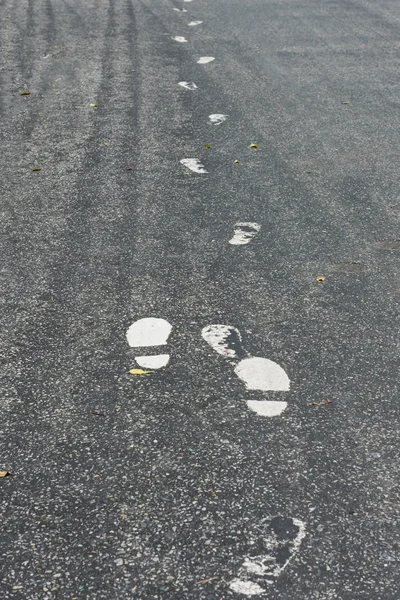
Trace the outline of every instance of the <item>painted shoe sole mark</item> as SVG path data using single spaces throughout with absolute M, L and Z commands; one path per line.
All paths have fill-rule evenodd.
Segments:
M 204 166 L 200 161 L 199 159 L 195 158 L 190 158 L 186 159 L 183 159 L 179 162 L 192 171 L 196 173 L 205 174 L 209 172 L 204 168 Z
M 237 222 L 234 226 L 234 236 L 228 241 L 232 245 L 244 245 L 249 244 L 252 240 L 260 231 L 261 227 L 258 223 L 252 222 Z
M 236 328 L 228 325 L 216 324 L 204 327 L 202 331 L 202 337 L 217 353 L 232 361 L 239 361 L 234 370 L 239 379 L 245 383 L 247 390 L 270 391 L 288 391 L 290 387 L 290 381 L 284 369 L 274 362 L 266 358 L 249 356 L 242 346 L 241 334 Z M 287 407 L 287 401 L 256 401 L 250 400 L 246 402 L 250 409 L 261 416 L 276 416 L 282 413 Z
M 129 346 L 135 348 L 142 348 L 154 346 L 162 346 L 167 344 L 169 336 L 172 330 L 170 323 L 164 319 L 151 317 L 141 319 L 133 323 L 127 330 L 126 335 Z M 146 355 L 134 356 L 138 365 L 144 368 L 157 370 L 167 365 L 170 359 L 170 355 L 165 353 L 156 355 Z
M 209 119 L 212 125 L 219 125 L 223 123 L 228 117 L 228 115 L 227 115 L 216 113 L 217 114 L 213 114 L 209 115 Z
M 244 595 L 251 596 L 266 593 L 266 588 L 261 586 L 267 586 L 275 581 L 297 553 L 306 534 L 305 525 L 302 521 L 298 519 L 277 516 L 272 518 L 263 520 L 260 525 L 260 537 L 250 540 L 251 550 L 245 557 L 237 577 L 230 582 L 229 586 L 232 591 Z
M 197 64 L 206 64 L 211 62 L 215 60 L 215 57 L 208 56 L 210 57 L 204 56 L 206 57 L 200 57 L 198 61 L 197 60 Z
M 193 90 L 198 89 L 198 87 L 194 82 L 190 82 L 183 81 L 178 83 L 178 85 L 185 88 L 185 89 L 193 91 Z

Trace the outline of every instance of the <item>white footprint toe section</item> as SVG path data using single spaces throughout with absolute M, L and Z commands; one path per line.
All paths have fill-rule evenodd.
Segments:
M 234 236 L 228 241 L 232 245 L 245 245 L 249 243 L 260 231 L 261 227 L 258 223 L 252 222 L 237 222 L 234 226 Z
M 247 404 L 250 409 L 255 412 L 260 416 L 268 417 L 272 417 L 281 415 L 283 411 L 287 408 L 287 402 L 283 401 L 252 401 L 248 400 Z
M 183 36 L 175 36 L 171 38 L 173 40 L 180 43 L 187 43 L 188 40 Z
M 228 115 L 227 115 L 216 113 L 217 114 L 213 114 L 209 115 L 209 119 L 212 125 L 219 125 L 223 123 L 228 117 Z
M 172 330 L 171 324 L 167 321 L 161 318 L 144 318 L 137 321 L 130 326 L 126 334 L 128 343 L 130 347 L 145 347 L 162 345 L 166 345 L 170 334 Z
M 203 23 L 202 21 L 192 21 L 188 23 L 188 26 L 196 26 Z
M 172 330 L 172 325 L 164 319 L 150 317 L 141 319 L 132 324 L 128 329 L 126 335 L 129 346 L 134 348 L 156 346 L 162 346 L 167 344 L 169 336 Z M 154 369 L 159 369 L 167 365 L 170 358 L 169 354 L 161 354 L 157 355 L 145 355 L 135 357 L 136 362 L 143 368 Z
M 236 375 L 243 381 L 249 390 L 272 391 L 288 391 L 290 388 L 290 381 L 285 371 L 277 363 L 265 358 L 253 357 L 242 359 L 235 369 Z
M 211 347 L 214 351 L 226 358 L 232 359 L 236 359 L 240 357 L 241 345 L 241 336 L 239 331 L 235 327 L 221 324 L 208 325 L 202 329 L 202 337 Z

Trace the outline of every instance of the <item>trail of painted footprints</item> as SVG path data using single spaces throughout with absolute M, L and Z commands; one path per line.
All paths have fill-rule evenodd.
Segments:
M 305 525 L 301 520 L 288 517 L 277 516 L 272 518 L 266 518 L 256 524 L 248 537 L 248 545 L 237 574 L 229 583 L 229 588 L 235 593 L 248 596 L 265 595 L 267 586 L 276 581 L 298 551 L 305 534 Z M 234 366 L 234 372 L 249 390 L 270 391 L 288 391 L 290 386 L 289 378 L 283 369 L 277 364 L 269 359 L 250 356 L 243 347 L 240 332 L 233 326 L 218 324 L 212 324 L 203 328 L 201 334 L 205 342 L 218 354 L 222 356 Z M 126 335 L 129 346 L 135 349 L 135 361 L 141 367 L 157 371 L 167 366 L 170 360 L 170 354 L 164 352 L 162 347 L 166 345 L 173 328 L 166 319 L 150 317 L 137 320 L 128 328 Z M 247 400 L 247 406 L 258 415 L 272 417 L 281 414 L 288 404 L 284 401 Z M 144 348 L 152 348 L 153 354 L 141 354 Z
M 260 392 L 261 397 L 256 400 L 249 398 L 245 399 L 248 409 L 260 417 L 278 417 L 288 407 L 284 396 L 290 389 L 290 380 L 284 369 L 270 358 L 253 356 L 245 350 L 239 330 L 230 324 L 210 324 L 203 327 L 199 335 L 217 355 L 222 356 L 247 390 Z M 301 520 L 288 517 L 277 516 L 257 522 L 248 536 L 247 547 L 243 554 L 236 576 L 229 583 L 230 590 L 237 594 L 248 596 L 265 595 L 267 586 L 276 580 L 298 551 L 305 534 L 305 525 Z M 170 354 L 165 350 L 173 327 L 167 320 L 157 317 L 146 317 L 136 321 L 128 328 L 126 335 L 129 346 L 134 349 L 134 357 L 138 366 L 149 371 L 134 369 L 130 372 L 149 374 L 167 367 L 170 361 Z M 249 244 L 260 234 L 261 226 L 258 222 L 244 221 L 234 223 L 231 237 L 227 242 L 232 246 L 244 246 Z M 201 175 L 209 173 L 199 158 L 184 158 L 179 161 L 187 170 Z M 225 114 L 216 113 L 208 116 L 210 126 L 221 126 L 230 116 Z M 191 93 L 199 89 L 194 82 L 182 81 L 177 84 Z M 272 401 L 264 396 L 269 392 L 278 392 L 283 394 L 282 399 Z M 197 64 L 204 65 L 214 61 L 216 57 L 204 56 L 197 59 Z M 173 41 L 180 43 L 188 43 L 186 37 L 180 35 L 170 36 Z M 186 24 L 190 27 L 201 25 L 203 21 L 193 20 Z M 174 7 L 173 10 L 180 13 L 188 13 L 187 9 Z
M 283 368 L 270 359 L 251 356 L 244 350 L 240 333 L 235 327 L 221 324 L 214 324 L 204 327 L 201 333 L 203 338 L 217 354 L 221 355 L 234 365 L 234 372 L 245 385 L 248 390 L 267 391 L 288 391 L 290 387 L 290 381 Z M 170 355 L 165 353 L 149 354 L 142 354 L 141 349 L 166 345 L 173 326 L 166 319 L 150 317 L 141 319 L 133 323 L 127 331 L 126 335 L 129 346 L 138 350 L 135 356 L 135 360 L 138 365 L 146 369 L 157 370 L 167 366 L 170 360 Z M 280 415 L 287 406 L 287 401 L 257 400 L 247 400 L 247 406 L 253 411 L 262 416 L 270 417 Z

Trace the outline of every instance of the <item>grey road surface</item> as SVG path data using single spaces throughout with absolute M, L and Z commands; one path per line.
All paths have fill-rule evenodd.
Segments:
M 396 600 L 400 597 L 399 416 L 399 249 L 400 2 L 391 0 L 0 0 L 0 223 L 1 323 L 0 470 L 12 473 L 0 479 L 1 599 L 180 600 L 266 599 L 271 600 Z M 203 328 L 217 323 L 237 328 L 248 355 L 274 360 L 290 378 L 290 392 L 249 390 L 235 372 L 235 362 L 217 353 L 202 337 Z M 167 320 L 174 327 L 164 350 L 171 356 L 168 366 L 145 375 L 131 375 L 138 352 L 127 344 L 126 331 L 136 320 L 155 317 Z M 260 230 L 247 245 L 230 244 L 236 222 L 257 222 Z M 248 403 L 263 401 L 288 402 L 280 416 L 260 416 Z M 179 161 L 197 157 L 208 173 L 194 173 Z M 226 114 L 224 123 L 211 125 L 211 114 Z M 192 91 L 178 84 L 185 81 L 197 85 Z M 203 56 L 216 58 L 205 65 L 197 62 Z

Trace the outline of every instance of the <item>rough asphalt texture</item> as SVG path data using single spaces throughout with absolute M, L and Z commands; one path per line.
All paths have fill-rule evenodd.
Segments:
M 179 14 L 170 0 L 0 0 L 1 236 L 1 333 L 0 468 L 15 474 L 0 480 L 1 599 L 237 599 L 229 588 L 261 520 L 274 514 L 304 520 L 307 534 L 297 555 L 267 593 L 268 600 L 394 600 L 400 598 L 399 539 L 399 191 L 400 3 L 396 0 L 194 0 Z M 280 418 L 264 419 L 248 410 L 245 400 L 263 398 L 263 393 L 246 391 L 228 363 L 201 340 L 201 328 L 214 322 L 237 326 L 249 353 L 272 359 L 284 367 L 292 382 L 290 393 L 270 393 L 269 399 L 286 399 L 290 405 Z M 134 320 L 148 316 L 164 317 L 175 326 L 168 347 L 173 356 L 169 367 L 146 378 L 126 374 L 135 364 L 124 334 Z M 236 221 L 257 221 L 263 228 L 251 244 L 240 247 L 228 245 Z M 201 159 L 209 175 L 188 175 L 179 160 L 190 156 Z M 224 125 L 210 126 L 207 117 L 214 112 L 230 115 Z M 183 80 L 196 82 L 198 90 L 188 91 L 176 85 Z M 197 65 L 199 56 L 216 56 L 213 64 Z M 199 27 L 186 26 L 191 18 L 204 21 Z M 173 42 L 174 35 L 186 36 L 188 44 Z M 332 398 L 332 405 L 308 406 Z

